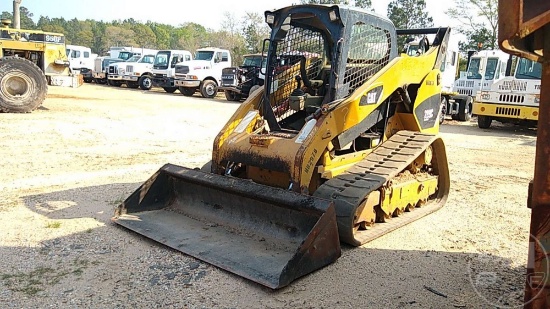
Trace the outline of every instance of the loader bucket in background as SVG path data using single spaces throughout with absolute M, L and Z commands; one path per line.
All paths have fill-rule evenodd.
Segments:
M 166 164 L 115 210 L 113 221 L 129 229 L 189 255 L 273 289 L 281 288 L 298 278 L 334 262 L 341 254 L 334 205 L 329 201 L 259 184 L 246 180 L 207 173 L 174 165 Z

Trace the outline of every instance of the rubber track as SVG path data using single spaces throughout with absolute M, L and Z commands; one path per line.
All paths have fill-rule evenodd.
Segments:
M 367 230 L 358 231 L 354 238 L 352 229 L 353 219 L 357 208 L 367 195 L 379 188 L 402 171 L 426 150 L 433 142 L 439 138 L 437 135 L 408 131 L 399 131 L 362 160 L 344 173 L 327 181 L 315 191 L 314 196 L 333 200 L 335 204 L 339 230 L 341 240 L 351 245 L 358 246 L 377 238 L 437 210 L 443 206 L 445 199 L 432 200 L 421 207 L 393 218 L 384 223 L 376 223 Z

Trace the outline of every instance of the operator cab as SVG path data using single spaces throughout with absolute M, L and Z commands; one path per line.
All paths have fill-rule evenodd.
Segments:
M 267 62 L 266 80 L 262 105 L 262 112 L 272 131 L 287 130 L 294 132 L 300 130 L 309 119 L 321 113 L 324 105 L 336 102 L 349 96 L 385 66 L 389 61 L 397 56 L 395 29 L 392 23 L 386 18 L 356 8 L 350 9 L 336 6 L 318 5 L 313 11 L 311 6 L 298 6 L 265 13 L 266 21 L 272 29 Z

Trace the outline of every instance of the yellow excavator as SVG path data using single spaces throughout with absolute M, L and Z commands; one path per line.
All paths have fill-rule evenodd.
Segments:
M 333 262 L 341 255 L 340 241 L 356 247 L 443 207 L 449 191 L 449 173 L 444 143 L 438 135 L 441 88 L 440 68 L 444 60 L 450 28 L 396 30 L 390 20 L 360 9 L 335 5 L 298 5 L 265 12 L 265 19 L 271 29 L 270 38 L 263 42 L 268 55 L 264 86 L 249 95 L 214 139 L 212 161 L 198 170 L 167 163 L 115 210 L 114 222 L 182 252 L 274 289 L 284 287 L 294 280 Z M 432 35 L 434 40 L 424 40 L 415 57 L 399 53 L 397 35 Z

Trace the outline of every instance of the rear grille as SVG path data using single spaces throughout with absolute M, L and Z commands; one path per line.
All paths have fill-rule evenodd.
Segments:
M 525 99 L 526 98 L 522 95 L 516 95 L 502 94 L 499 96 L 499 100 L 500 102 L 509 103 L 524 103 Z
M 520 109 L 518 108 L 499 107 L 498 107 L 496 109 L 496 113 L 497 115 L 512 116 L 520 116 Z
M 175 73 L 178 74 L 185 74 L 189 73 L 189 66 L 177 66 L 175 69 Z

